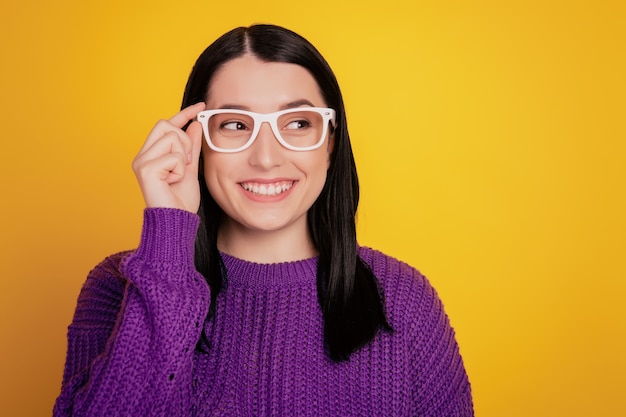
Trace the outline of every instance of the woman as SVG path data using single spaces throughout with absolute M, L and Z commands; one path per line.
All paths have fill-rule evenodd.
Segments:
M 55 406 L 54 416 L 162 416 L 298 416 L 473 416 L 470 387 L 454 336 L 438 297 L 425 278 L 408 265 L 356 243 L 355 220 L 359 191 L 341 94 L 331 69 L 316 49 L 299 35 L 277 26 L 257 25 L 228 32 L 206 49 L 196 63 L 187 84 L 181 112 L 155 126 L 132 164 L 146 203 L 142 236 L 137 251 L 112 255 L 91 272 L 81 292 L 73 321 L 68 330 L 68 353 L 62 390 Z

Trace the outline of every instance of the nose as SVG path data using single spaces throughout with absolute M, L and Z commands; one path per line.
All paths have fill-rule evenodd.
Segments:
M 260 167 L 266 169 L 283 164 L 284 149 L 276 137 L 269 123 L 263 122 L 261 126 L 257 137 L 249 149 L 250 152 L 249 161 L 251 165 Z

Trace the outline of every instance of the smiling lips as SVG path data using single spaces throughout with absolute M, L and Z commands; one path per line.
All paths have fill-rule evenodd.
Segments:
M 267 183 L 245 182 L 240 184 L 245 190 L 259 196 L 264 196 L 271 197 L 279 195 L 287 191 L 294 185 L 295 181 L 277 181 L 279 182 Z

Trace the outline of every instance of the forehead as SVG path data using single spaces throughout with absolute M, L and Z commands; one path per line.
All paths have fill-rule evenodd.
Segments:
M 230 105 L 236 105 L 260 112 L 269 112 L 274 111 L 282 105 L 299 100 L 308 100 L 315 106 L 326 107 L 318 85 L 308 70 L 301 66 L 289 63 L 262 61 L 251 55 L 247 54 L 227 62 L 214 74 L 207 92 L 207 108 L 218 108 Z

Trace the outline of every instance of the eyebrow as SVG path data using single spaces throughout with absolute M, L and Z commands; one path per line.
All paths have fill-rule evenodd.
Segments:
M 306 99 L 299 99 L 285 104 L 280 106 L 279 110 L 282 110 L 306 106 L 315 107 L 312 102 Z M 250 111 L 250 108 L 246 106 L 235 104 L 225 104 L 217 108 L 222 109 L 232 109 Z

